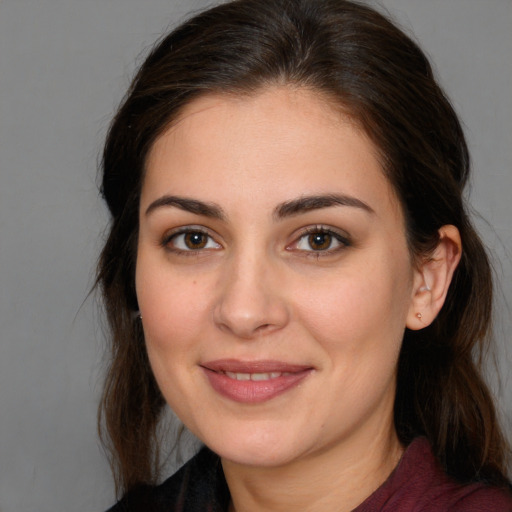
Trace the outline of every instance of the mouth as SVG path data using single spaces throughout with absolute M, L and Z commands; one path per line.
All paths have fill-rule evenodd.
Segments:
M 222 396 L 236 402 L 251 404 L 261 403 L 272 399 L 292 389 L 301 383 L 313 370 L 312 366 L 298 365 L 277 361 L 241 361 L 229 359 L 206 362 L 201 366 L 213 390 Z

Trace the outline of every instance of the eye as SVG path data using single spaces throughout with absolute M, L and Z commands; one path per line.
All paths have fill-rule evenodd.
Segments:
M 318 233 L 310 234 L 306 236 L 301 237 L 299 241 L 298 248 L 302 250 L 306 250 L 311 249 L 315 251 L 321 251 L 330 249 L 333 242 L 333 236 L 329 233 L 320 232 Z
M 291 249 L 295 249 L 300 251 L 320 253 L 332 253 L 342 249 L 350 245 L 348 238 L 330 229 L 319 227 L 314 227 L 309 229 L 298 238 L 296 242 L 292 244 Z
M 163 245 L 170 250 L 177 252 L 185 252 L 198 251 L 208 249 L 220 249 L 221 247 L 209 234 L 203 231 L 195 229 L 183 229 L 168 236 L 163 240 Z

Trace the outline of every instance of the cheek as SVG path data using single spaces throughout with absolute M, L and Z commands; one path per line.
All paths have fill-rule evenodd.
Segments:
M 154 265 L 152 260 L 143 255 L 139 256 L 136 277 L 136 286 L 147 351 L 152 370 L 166 400 L 173 410 L 181 417 L 187 417 L 191 406 L 190 394 L 200 396 L 199 392 L 192 392 L 197 383 L 194 379 L 194 373 L 202 344 L 205 338 L 204 320 L 207 308 L 206 291 L 207 283 L 195 277 L 173 272 L 163 264 Z
M 180 274 L 165 268 L 165 265 L 153 265 L 141 254 L 138 261 L 136 280 L 137 295 L 149 352 L 166 352 L 171 350 L 175 353 L 184 348 L 194 339 L 198 338 L 202 328 L 202 320 L 205 316 L 208 305 L 208 295 L 209 283 L 198 280 L 194 275 Z
M 402 258 L 393 262 L 379 257 L 376 262 L 366 260 L 349 272 L 344 269 L 336 276 L 329 276 L 324 285 L 320 282 L 314 287 L 310 285 L 296 292 L 301 317 L 317 340 L 321 341 L 330 351 L 343 352 L 368 356 L 390 350 L 395 355 L 400 347 L 409 305 L 411 276 L 404 269 L 408 269 L 408 263 Z M 371 346 L 372 352 L 367 351 Z

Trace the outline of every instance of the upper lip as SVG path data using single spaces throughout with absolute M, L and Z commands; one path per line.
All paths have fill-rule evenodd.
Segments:
M 248 373 L 266 373 L 277 372 L 296 373 L 312 369 L 312 367 L 307 365 L 289 363 L 281 361 L 271 360 L 265 360 L 245 361 L 233 359 L 221 359 L 219 360 L 209 361 L 201 364 L 202 367 L 212 371 L 219 372 Z

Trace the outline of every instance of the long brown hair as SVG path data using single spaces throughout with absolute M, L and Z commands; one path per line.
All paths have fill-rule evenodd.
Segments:
M 141 483 L 154 483 L 158 470 L 158 426 L 165 403 L 152 374 L 146 352 L 142 330 L 135 314 L 138 308 L 134 285 L 140 192 L 146 157 L 153 143 L 184 106 L 198 96 L 214 92 L 248 95 L 272 83 L 293 84 L 321 92 L 359 123 L 378 148 L 384 172 L 396 190 L 406 218 L 409 247 L 414 257 L 426 257 L 437 244 L 439 227 L 451 223 L 460 230 L 464 254 L 452 281 L 445 305 L 432 325 L 418 332 L 406 330 L 398 366 L 395 424 L 400 439 L 405 445 L 418 435 L 426 436 L 447 473 L 464 482 L 479 480 L 507 486 L 506 469 L 507 444 L 498 424 L 492 398 L 473 357 L 487 347 L 492 307 L 492 275 L 486 252 L 469 219 L 462 194 L 469 174 L 468 150 L 458 118 L 435 79 L 428 60 L 415 43 L 385 17 L 363 4 L 342 0 L 235 0 L 200 13 L 161 40 L 140 68 L 113 121 L 104 147 L 102 191 L 112 216 L 110 232 L 99 261 L 98 276 L 110 329 L 110 360 L 100 411 L 100 422 L 105 443 L 110 449 L 118 489 L 126 491 Z

